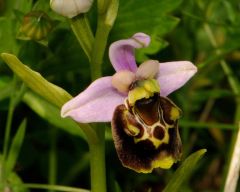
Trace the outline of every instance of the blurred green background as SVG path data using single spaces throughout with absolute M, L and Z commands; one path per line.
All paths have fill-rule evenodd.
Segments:
M 135 32 L 145 32 L 153 38 L 150 46 L 136 52 L 138 64 L 149 58 L 156 59 L 162 62 L 178 60 L 188 60 L 194 63 L 198 68 L 198 73 L 183 87 L 169 96 L 183 111 L 183 116 L 180 122 L 180 132 L 183 144 L 183 159 L 196 150 L 204 148 L 208 150 L 206 154 L 196 167 L 194 172 L 184 184 L 181 191 L 221 191 L 224 181 L 237 129 L 237 123 L 240 119 L 240 2 L 236 0 L 150 0 L 146 1 L 138 0 L 120 0 L 119 13 L 109 38 L 107 48 L 114 41 L 132 36 Z M 23 119 L 27 119 L 26 132 L 20 152 L 13 170 L 24 183 L 35 183 L 56 184 L 90 189 L 89 172 L 89 161 L 88 146 L 82 132 L 71 120 L 62 121 L 60 117 L 59 109 L 25 87 L 20 79 L 14 77 L 12 72 L 4 62 L 0 60 L 0 148 L 2 152 L 6 127 L 9 123 L 9 114 L 14 110 L 11 127 L 10 140 L 11 142 Z M 74 96 L 86 88 L 91 82 L 89 61 L 77 41 L 70 27 L 67 19 L 57 15 L 50 9 L 48 0 L 0 0 L 0 53 L 4 52 L 16 54 L 22 62 L 41 74 L 49 81 L 63 88 Z M 122 190 L 124 192 L 137 191 L 135 192 L 161 191 L 170 179 L 178 164 L 169 170 L 156 169 L 152 174 L 138 174 L 123 167 L 117 157 L 111 136 L 110 124 L 106 124 L 106 156 L 108 191 Z M 20 32 L 21 26 L 24 22 L 24 16 L 30 11 L 44 11 L 49 17 L 52 28 L 43 40 L 35 40 Z M 103 68 L 103 75 L 112 75 L 114 71 L 108 59 L 108 50 L 106 50 Z M 96 1 L 88 15 L 92 29 L 96 31 Z M 16 103 L 10 104 L 13 97 L 18 98 Z M 18 183 L 17 179 L 13 178 L 9 183 Z M 36 22 L 33 28 L 40 24 L 36 21 L 32 22 Z M 37 189 L 33 189 L 30 191 L 43 191 Z

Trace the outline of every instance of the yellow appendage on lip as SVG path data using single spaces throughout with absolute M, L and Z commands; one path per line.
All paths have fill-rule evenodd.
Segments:
M 160 92 L 160 88 L 159 84 L 156 79 L 147 79 L 149 80 L 144 80 L 140 82 L 140 86 L 141 84 L 147 91 L 152 92 Z
M 133 89 L 134 90 L 129 91 L 128 98 L 129 103 L 132 107 L 134 105 L 136 101 L 141 99 L 144 98 L 148 98 L 152 96 L 153 94 L 150 92 L 146 90 L 142 87 L 137 87 Z
M 153 96 L 154 94 L 155 93 L 159 93 L 160 91 L 160 87 L 157 81 L 158 80 L 152 79 L 149 79 L 145 80 L 140 80 L 136 82 L 137 86 L 136 87 L 129 91 L 128 96 L 128 100 L 130 105 L 132 106 L 134 105 L 136 101 L 141 99 L 146 98 L 146 99 Z
M 170 113 L 170 119 L 174 121 L 178 119 L 179 119 L 179 118 L 181 115 L 179 109 L 175 107 L 172 107 Z
M 153 169 L 157 168 L 168 169 L 172 167 L 172 166 L 175 162 L 175 161 L 172 156 L 168 156 L 162 159 L 156 160 L 153 161 L 151 165 L 151 169 L 143 169 L 135 170 L 139 173 L 150 173 L 154 170 Z
M 171 168 L 171 167 L 175 161 L 172 157 L 173 156 L 168 156 L 160 160 L 157 160 L 153 161 L 152 166 L 153 168 L 157 168 L 159 167 L 163 169 L 167 169 Z

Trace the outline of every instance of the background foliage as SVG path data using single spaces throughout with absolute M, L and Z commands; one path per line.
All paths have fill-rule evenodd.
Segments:
M 238 122 L 240 118 L 240 65 L 240 19 L 240 5 L 238 0 L 213 0 L 209 1 L 199 0 L 150 0 L 146 1 L 136 0 L 120 0 L 119 13 L 115 24 L 110 34 L 108 45 L 115 40 L 129 37 L 139 31 L 149 34 L 152 39 L 151 46 L 136 52 L 139 64 L 147 58 L 157 59 L 162 62 L 177 60 L 189 60 L 198 66 L 199 71 L 196 76 L 178 91 L 169 96 L 183 111 L 184 115 L 180 122 L 180 128 L 184 151 L 183 159 L 196 150 L 203 148 L 208 150 L 204 158 L 196 164 L 195 169 L 181 187 L 181 191 L 220 191 L 223 186 Z M 4 145 L 4 136 L 7 126 L 11 125 L 11 143 L 21 147 L 10 151 L 10 170 L 9 182 L 16 185 L 20 183 L 44 183 L 89 188 L 89 160 L 88 147 L 84 136 L 80 129 L 69 119 L 61 119 L 59 113 L 60 109 L 26 87 L 21 80 L 15 77 L 4 62 L 0 59 L 0 145 L 2 150 Z M 41 74 L 47 80 L 63 88 L 74 96 L 87 87 L 91 81 L 89 63 L 69 26 L 68 20 L 50 11 L 49 0 L 0 0 L 0 52 L 14 53 L 22 62 Z M 110 125 L 107 123 L 106 141 L 107 177 L 109 191 L 149 191 L 161 191 L 172 177 L 174 171 L 178 165 L 169 170 L 157 170 L 150 174 L 137 174 L 132 171 L 122 167 L 117 157 L 111 136 Z M 22 40 L 18 38 L 19 30 L 24 15 L 33 10 L 41 10 L 46 12 L 53 21 L 54 26 L 44 43 L 32 40 Z M 106 51 L 103 69 L 105 75 L 111 75 L 113 71 Z M 96 4 L 88 14 L 93 30 L 96 30 Z M 14 111 L 12 124 L 7 116 Z M 22 191 L 21 188 L 16 187 L 15 191 Z

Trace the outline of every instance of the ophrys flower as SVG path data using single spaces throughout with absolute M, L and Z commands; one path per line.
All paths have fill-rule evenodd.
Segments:
M 110 46 L 109 52 L 110 60 L 117 73 L 112 76 L 102 77 L 93 82 L 88 88 L 63 106 L 61 113 L 63 117 L 69 116 L 76 121 L 84 123 L 95 122 L 108 122 L 112 121 L 112 132 L 115 145 L 119 158 L 123 165 L 138 172 L 142 172 L 147 173 L 158 167 L 165 168 L 169 168 L 181 157 L 181 142 L 178 130 L 178 120 L 181 114 L 181 110 L 166 96 L 183 85 L 196 73 L 197 69 L 193 64 L 187 61 L 160 63 L 154 60 L 149 60 L 137 67 L 134 54 L 134 49 L 148 46 L 150 42 L 149 36 L 143 33 L 137 33 L 129 39 L 117 41 Z

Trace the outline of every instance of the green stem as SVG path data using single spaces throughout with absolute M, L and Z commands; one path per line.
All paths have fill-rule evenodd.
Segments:
M 91 192 L 88 190 L 82 189 L 71 187 L 56 185 L 39 184 L 35 183 L 27 183 L 23 184 L 18 184 L 20 185 L 16 184 L 16 185 L 14 184 L 10 185 L 14 187 L 15 186 L 21 188 L 25 188 L 40 189 L 53 190 L 57 191 L 70 192 Z
M 71 26 L 72 29 L 75 35 L 83 50 L 87 56 L 90 61 L 91 55 L 92 46 L 94 39 L 94 37 L 92 31 L 90 27 L 89 22 L 86 15 L 85 14 L 81 14 L 75 17 L 70 20 Z
M 202 122 L 190 121 L 186 121 L 182 120 L 179 124 L 180 126 L 185 128 L 187 129 L 191 128 L 202 129 L 207 128 L 205 129 L 212 128 L 216 128 L 224 130 L 232 130 L 237 129 L 237 125 L 235 124 L 229 124 L 209 122 Z
M 91 177 L 91 192 L 106 192 L 106 179 L 105 160 L 105 129 L 104 127 L 96 126 L 95 129 L 98 136 L 98 141 L 93 143 L 94 142 L 89 142 L 90 154 L 90 159 Z
M 105 159 L 105 129 L 104 127 L 96 126 L 95 129 L 97 137 L 97 141 L 96 139 L 94 143 L 93 140 L 89 140 L 90 158 L 91 180 L 91 191 L 94 192 L 106 192 L 106 180 Z M 109 32 L 110 32 L 110 28 L 106 27 L 104 24 L 103 19 L 100 18 L 98 24 L 95 40 L 93 47 L 91 61 L 91 77 L 93 81 L 98 78 L 102 76 L 102 71 L 101 67 L 106 46 Z
M 228 78 L 228 80 L 233 92 L 236 96 L 239 96 L 240 94 L 239 84 L 237 80 L 234 76 L 232 71 L 229 67 L 225 60 L 221 60 L 220 63 L 225 73 Z
M 94 192 L 106 192 L 106 181 L 105 158 L 105 128 L 98 125 L 95 126 L 95 131 L 97 136 L 97 140 L 94 142 L 91 140 L 89 140 L 90 158 L 91 180 L 91 191 Z M 111 27 L 106 25 L 105 22 L 105 18 L 104 14 L 99 14 L 98 17 L 98 22 L 95 40 L 93 46 L 91 57 L 91 75 L 92 81 L 102 76 L 102 68 L 101 68 L 106 47 L 109 33 L 111 29 Z
M 95 142 L 97 142 L 98 138 L 98 137 L 95 131 L 92 126 L 91 126 L 88 124 L 78 123 L 78 125 L 83 131 L 87 138 L 88 143 L 90 141 L 94 143 Z
M 92 80 L 94 80 L 102 76 L 102 66 L 103 58 L 107 43 L 109 33 L 111 29 L 111 26 L 106 25 L 104 21 L 105 17 L 103 15 L 99 15 L 98 22 L 98 24 L 96 34 L 95 41 L 93 45 L 93 48 L 91 56 L 91 76 Z
M 4 167 L 5 169 L 5 164 L 7 157 L 9 142 L 11 130 L 13 115 L 15 103 L 15 92 L 17 81 L 17 79 L 15 75 L 14 74 L 13 81 L 13 85 L 14 89 L 11 95 L 10 100 L 8 112 L 6 125 L 5 130 L 4 141 L 3 148 L 3 152 L 2 169 L 2 174 L 0 174 L 3 177 L 1 178 L 2 184 L 6 178 L 5 179 L 5 174 Z
M 108 38 L 109 34 L 117 15 L 118 5 L 118 0 L 111 0 L 111 3 L 107 0 L 98 0 L 98 21 L 96 33 L 95 38 L 92 49 L 90 62 L 91 64 L 91 75 L 92 81 L 102 76 L 102 67 L 103 59 L 106 48 Z M 93 141 L 92 139 L 88 140 L 90 152 L 90 157 L 91 179 L 91 192 L 106 192 L 106 181 L 105 158 L 105 127 L 103 127 L 99 124 L 95 126 L 95 132 L 98 140 Z
M 110 4 L 109 0 L 98 0 L 97 2 L 98 10 L 98 14 L 104 14 L 106 12 L 109 2 Z
M 106 0 L 98 0 L 98 21 L 96 34 L 95 39 L 95 43 L 94 41 L 91 57 L 91 74 L 92 80 L 94 80 L 100 77 L 101 77 L 101 72 L 102 72 L 101 68 L 103 60 L 104 55 L 106 48 L 108 37 L 117 16 L 118 11 L 119 1 L 117 0 L 110 0 L 112 1 Z
M 239 84 L 236 78 L 235 78 L 231 69 L 223 59 L 219 61 L 221 62 L 220 63 L 222 67 L 222 68 L 228 79 L 229 85 L 231 86 L 232 90 L 233 91 L 235 95 L 240 95 L 240 91 Z M 216 52 L 219 55 L 221 55 L 221 50 L 217 50 L 218 46 L 212 31 L 210 27 L 206 22 L 204 25 L 204 27 L 205 31 L 213 47 L 217 49 Z
M 49 160 L 49 184 L 52 185 L 56 184 L 57 168 L 57 129 L 54 127 L 53 126 L 50 130 L 51 139 L 50 143 Z M 53 192 L 53 190 L 48 191 L 51 192 Z
M 91 180 L 91 191 L 94 192 L 106 192 L 106 181 L 105 158 L 105 129 L 104 127 L 100 127 L 100 125 L 95 125 L 95 131 L 97 136 L 97 140 L 94 142 L 91 141 L 93 140 L 89 140 L 90 158 Z M 98 22 L 95 40 L 93 46 L 91 57 L 91 75 L 92 81 L 102 76 L 102 72 L 101 65 L 102 67 L 103 58 L 107 43 L 109 33 L 111 29 L 112 28 L 104 24 L 105 18 L 105 16 L 99 13 L 98 18 Z

